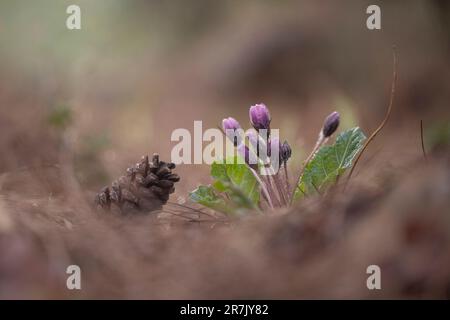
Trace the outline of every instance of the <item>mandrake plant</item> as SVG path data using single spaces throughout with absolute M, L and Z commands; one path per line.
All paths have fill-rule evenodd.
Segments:
M 206 207 L 227 215 L 239 215 L 251 212 L 261 213 L 288 206 L 302 198 L 322 194 L 343 175 L 345 171 L 351 167 L 357 154 L 362 149 L 365 136 L 358 126 L 340 133 L 333 144 L 327 144 L 338 128 L 340 120 L 340 113 L 334 112 L 326 117 L 313 150 L 304 161 L 292 186 L 290 181 L 288 164 L 293 151 L 287 141 L 281 143 L 279 137 L 273 134 L 270 126 L 271 120 L 269 109 L 263 104 L 251 106 L 249 112 L 250 122 L 253 128 L 244 132 L 237 120 L 231 117 L 222 120 L 222 129 L 233 144 L 236 155 L 213 163 L 210 172 L 213 182 L 209 185 L 201 185 L 189 194 L 191 200 Z M 121 214 L 157 212 L 167 203 L 170 194 L 175 191 L 175 184 L 181 178 L 171 171 L 176 167 L 173 163 L 161 161 L 156 153 L 151 160 L 146 156 L 142 157 L 141 161 L 127 169 L 126 174 L 115 181 L 109 186 L 103 188 L 96 196 L 95 201 L 98 207 L 110 212 Z
M 333 144 L 328 144 L 329 140 L 337 130 L 340 120 L 339 112 L 334 112 L 327 116 L 319 133 L 315 146 L 303 163 L 292 187 L 289 178 L 287 165 L 292 153 L 291 147 L 287 142 L 281 143 L 278 137 L 272 135 L 270 126 L 271 120 L 269 109 L 263 104 L 258 104 L 251 107 L 249 111 L 250 122 L 253 128 L 244 133 L 238 121 L 231 117 L 222 120 L 222 129 L 231 140 L 236 149 L 236 156 L 215 162 L 211 166 L 211 175 L 213 182 L 209 185 L 202 185 L 190 193 L 191 200 L 204 206 L 228 215 L 238 215 L 250 212 L 257 212 L 261 213 L 282 207 L 287 207 L 303 198 L 315 195 L 322 195 L 353 165 L 355 158 L 363 147 L 365 136 L 359 126 L 339 133 Z M 271 165 L 274 159 L 278 166 Z
M 347 184 L 360 157 L 369 144 L 383 128 L 390 117 L 394 99 L 397 76 L 397 54 L 393 47 L 393 74 L 389 104 L 384 118 L 381 123 L 367 138 L 358 126 L 339 133 L 333 143 L 329 144 L 330 139 L 339 127 L 340 117 L 338 112 L 333 112 L 326 117 L 313 149 L 303 162 L 292 187 L 289 176 L 287 164 L 293 152 L 287 141 L 281 143 L 279 137 L 273 134 L 270 126 L 271 116 L 268 108 L 263 104 L 257 104 L 250 107 L 249 116 L 253 129 L 244 132 L 236 119 L 229 117 L 222 120 L 222 129 L 234 146 L 236 156 L 212 163 L 210 172 L 213 182 L 208 185 L 200 185 L 188 195 L 192 201 L 215 211 L 232 216 L 254 212 L 263 213 L 279 208 L 288 207 L 306 197 L 321 196 L 350 169 L 344 188 Z M 146 155 L 139 163 L 127 169 L 127 174 L 101 190 L 96 196 L 96 206 L 121 213 L 149 212 L 160 210 L 175 190 L 174 186 L 181 178 L 172 172 L 176 164 L 159 161 L 159 157 L 156 153 L 150 162 Z M 178 204 L 176 205 L 188 209 L 190 213 L 207 214 L 202 210 Z
M 271 118 L 268 108 L 263 104 L 258 104 L 251 107 L 249 111 L 250 122 L 255 131 L 246 132 L 247 139 L 239 138 L 241 128 L 237 120 L 230 117 L 223 120 L 222 125 L 224 131 L 233 142 L 237 150 L 238 156 L 233 159 L 215 162 L 211 167 L 212 184 L 205 186 L 200 186 L 190 193 L 191 200 L 204 206 L 229 215 L 233 215 L 251 212 L 266 212 L 277 207 L 286 207 L 306 197 L 315 196 L 321 196 L 326 193 L 329 187 L 337 183 L 347 170 L 351 169 L 344 184 L 344 190 L 363 152 L 384 127 L 390 117 L 394 100 L 397 77 L 397 53 L 394 45 L 393 50 L 393 68 L 391 88 L 389 103 L 384 118 L 377 128 L 367 138 L 358 126 L 339 133 L 333 144 L 328 144 L 331 137 L 339 128 L 340 116 L 336 111 L 326 117 L 313 149 L 303 162 L 295 180 L 293 188 L 290 187 L 287 164 L 292 152 L 288 142 L 280 143 L 278 137 L 271 137 L 271 130 L 270 126 Z M 265 160 L 274 145 L 280 165 L 269 171 L 270 175 L 260 173 L 267 173 L 267 164 Z M 252 162 L 248 161 L 256 156 L 260 161 Z M 284 174 L 280 174 L 282 166 Z

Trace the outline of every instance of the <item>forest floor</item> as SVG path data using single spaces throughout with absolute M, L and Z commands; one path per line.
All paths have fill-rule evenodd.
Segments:
M 450 169 L 447 157 L 437 156 L 410 162 L 400 170 L 380 172 L 377 180 L 370 184 L 357 179 L 344 191 L 339 184 L 325 197 L 308 199 L 290 208 L 263 215 L 255 215 L 237 219 L 205 219 L 186 209 L 183 218 L 164 213 L 138 216 L 117 217 L 94 209 L 91 195 L 80 190 L 74 180 L 65 175 L 71 172 L 61 167 L 6 173 L 1 176 L 0 219 L 0 298 L 154 298 L 158 299 L 237 298 L 450 298 L 450 216 L 448 211 L 450 195 Z M 80 266 L 82 274 L 82 290 L 68 290 L 66 286 L 66 267 L 74 264 Z M 381 268 L 381 290 L 367 290 L 366 281 L 369 276 L 366 271 L 371 264 Z M 166 208 L 175 207 L 169 203 Z

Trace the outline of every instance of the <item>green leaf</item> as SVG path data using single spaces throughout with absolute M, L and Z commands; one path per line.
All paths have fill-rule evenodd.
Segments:
M 225 192 L 238 207 L 251 208 L 255 208 L 259 200 L 259 184 L 247 165 L 243 164 L 243 160 L 237 156 L 221 163 L 215 162 L 212 164 L 211 171 L 211 175 L 215 180 L 213 184 L 214 188 L 221 192 Z
M 217 195 L 214 190 L 211 186 L 205 186 L 201 185 L 196 189 L 189 194 L 191 200 L 195 202 L 203 205 L 207 207 L 221 212 L 228 213 L 232 213 L 233 210 L 227 206 L 225 200 Z
M 214 180 L 212 186 L 201 186 L 189 194 L 190 198 L 195 202 L 199 203 L 215 210 L 223 212 L 228 214 L 233 213 L 238 213 L 247 209 L 257 209 L 257 205 L 259 201 L 259 184 L 248 166 L 244 164 L 243 160 L 238 157 L 234 157 L 222 162 L 214 162 L 211 167 L 211 175 Z
M 355 157 L 361 149 L 366 138 L 359 127 L 355 127 L 339 134 L 334 145 L 328 146 L 322 146 L 313 159 L 306 166 L 300 182 L 296 191 L 295 198 L 317 192 L 320 193 L 326 189 L 331 184 L 336 182 L 337 178 L 345 172 L 345 170 L 351 167 Z

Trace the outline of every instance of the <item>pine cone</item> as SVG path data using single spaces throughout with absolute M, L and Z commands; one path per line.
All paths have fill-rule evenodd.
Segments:
M 175 168 L 175 163 L 168 163 L 159 160 L 159 154 L 154 154 L 151 164 L 147 156 L 143 156 L 141 161 L 134 166 L 127 169 L 127 174 L 112 183 L 111 187 L 104 187 L 96 196 L 95 202 L 97 206 L 109 211 L 118 212 L 123 214 L 134 213 L 147 213 L 152 211 L 161 209 L 164 204 L 168 201 L 169 195 L 175 191 L 174 184 L 181 179 L 177 174 L 173 174 L 171 170 Z

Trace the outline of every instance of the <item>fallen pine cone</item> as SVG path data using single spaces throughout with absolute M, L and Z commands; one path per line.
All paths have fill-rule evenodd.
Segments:
M 148 156 L 143 156 L 141 161 L 134 166 L 127 169 L 127 174 L 112 183 L 111 187 L 104 187 L 96 196 L 95 201 L 98 206 L 108 211 L 117 212 L 122 214 L 135 213 L 147 213 L 156 210 L 162 209 L 162 206 L 167 203 L 170 194 L 175 191 L 174 184 L 180 180 L 180 176 L 171 172 L 175 167 L 175 163 L 168 163 L 159 160 L 159 154 L 154 154 L 150 163 Z

